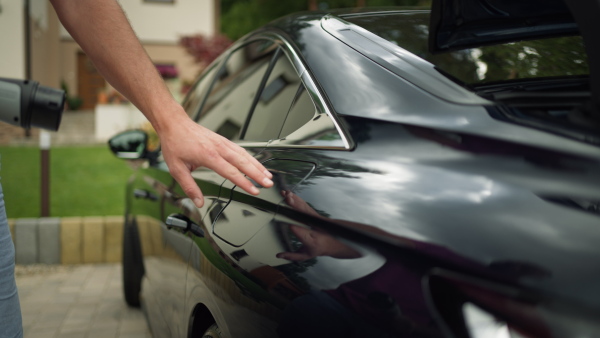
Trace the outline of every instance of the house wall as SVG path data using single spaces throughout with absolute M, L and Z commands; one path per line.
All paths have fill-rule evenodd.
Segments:
M 208 35 L 214 34 L 217 23 L 214 16 L 219 0 L 176 0 L 172 3 L 155 3 L 142 0 L 121 0 L 119 1 L 133 28 L 153 62 L 174 64 L 179 71 L 180 77 L 183 81 L 192 81 L 200 69 L 193 60 L 178 43 L 180 36 L 200 33 Z M 79 46 L 74 42 L 67 31 L 61 25 L 60 32 L 60 77 L 69 86 L 71 94 L 77 94 L 77 54 L 80 50 Z
M 16 78 L 21 79 L 25 78 L 26 73 L 25 66 L 25 40 L 24 36 L 25 32 L 24 25 L 24 6 L 22 0 L 12 0 L 10 1 L 2 1 L 1 5 L 0 20 L 0 55 L 0 77 Z
M 120 0 L 119 2 L 127 16 L 137 36 L 142 42 L 155 43 L 165 43 L 176 44 L 180 36 L 197 33 L 212 34 L 215 29 L 215 20 L 213 16 L 215 12 L 216 0 L 173 0 L 173 3 L 157 2 L 146 0 Z M 71 38 L 65 28 L 61 28 L 61 38 Z
M 218 25 L 218 14 L 219 0 L 176 0 L 172 3 L 157 3 L 141 0 L 119 0 L 133 27 L 152 60 L 157 63 L 174 63 L 180 72 L 180 78 L 185 81 L 192 81 L 199 69 L 192 59 L 178 44 L 180 36 L 200 33 L 209 35 L 214 34 Z M 72 94 L 77 94 L 77 53 L 81 50 L 60 23 L 50 3 L 44 0 L 30 1 L 31 69 L 31 78 L 47 86 L 60 88 L 61 81 L 65 81 Z M 25 79 L 26 75 L 26 66 L 24 0 L 1 1 L 0 22 L 0 49 L 0 77 Z
M 192 81 L 198 73 L 200 69 L 198 65 L 194 63 L 194 59 L 181 47 L 175 44 L 144 43 L 143 46 L 151 59 L 154 63 L 167 63 L 174 64 L 179 71 L 179 78 L 185 81 Z M 77 53 L 81 50 L 77 43 L 72 40 L 62 40 L 60 43 L 61 56 L 59 61 L 60 73 L 61 78 L 68 86 L 72 94 L 77 94 Z
M 56 88 L 60 88 L 60 66 L 59 68 L 60 52 L 59 34 L 60 24 L 58 18 L 52 7 L 48 1 L 31 1 L 30 16 L 31 62 L 31 78 L 39 82 L 43 85 Z
M 172 43 L 177 43 L 181 36 L 197 33 L 210 34 L 214 33 L 214 17 L 213 17 L 215 2 L 214 0 L 173 0 L 173 3 L 156 3 L 138 0 L 119 0 L 140 40 L 146 43 L 153 42 Z

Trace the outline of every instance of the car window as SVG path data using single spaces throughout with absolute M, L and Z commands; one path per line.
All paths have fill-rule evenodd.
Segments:
M 286 53 L 280 52 L 269 76 L 248 122 L 248 126 L 244 133 L 243 139 L 250 141 L 266 141 L 277 139 L 296 94 L 298 86 L 301 81 L 295 69 L 285 54 Z
M 312 101 L 308 92 L 302 84 L 301 84 L 297 91 L 297 93 L 291 108 L 287 116 L 284 124 L 279 136 L 279 138 L 283 138 L 289 135 L 310 121 L 316 114 L 316 109 Z
M 268 68 L 269 62 L 275 50 L 273 42 L 265 40 L 258 40 L 245 45 L 232 52 L 218 72 L 209 94 L 203 106 L 198 122 L 202 125 L 231 140 L 237 140 L 249 113 L 261 82 Z
M 521 79 L 580 76 L 589 74 L 589 64 L 581 36 L 569 36 L 521 41 L 509 43 L 505 43 L 455 51 L 432 54 L 429 50 L 428 40 L 429 36 L 429 15 L 425 13 L 394 13 L 386 15 L 368 15 L 347 17 L 346 20 L 352 22 L 434 64 L 439 71 L 453 79 L 468 86 L 486 83 L 491 83 Z
M 208 71 L 203 74 L 193 87 L 191 88 L 183 102 L 182 105 L 184 109 L 191 118 L 195 119 L 199 112 L 200 106 L 204 98 L 205 98 L 210 85 L 211 84 L 215 74 L 219 68 L 214 64 Z

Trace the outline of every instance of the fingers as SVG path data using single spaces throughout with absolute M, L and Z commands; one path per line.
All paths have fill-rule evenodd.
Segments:
M 240 156 L 236 158 L 243 160 L 242 161 L 246 160 L 250 162 L 256 169 L 258 173 L 264 174 L 267 178 L 272 179 L 273 175 L 254 157 L 247 153 L 245 149 L 234 143 L 228 141 L 228 146 L 232 149 L 234 153 Z M 243 172 L 250 177 L 254 179 L 254 177 L 245 172 Z M 240 165 L 244 166 L 244 163 L 240 163 Z M 241 167 L 237 166 L 239 168 Z
M 285 203 L 294 208 L 295 206 L 294 196 L 296 196 L 290 191 L 284 191 L 286 190 L 280 192 L 280 193 L 284 199 Z
M 254 181 L 264 187 L 268 188 L 272 186 L 273 182 L 271 181 L 272 175 L 258 160 L 246 152 L 246 150 L 233 143 L 229 143 L 232 148 L 230 148 L 231 152 L 227 152 L 223 154 L 223 158 L 240 171 Z
M 259 195 L 259 189 L 252 184 L 252 182 L 247 179 L 242 172 L 239 171 L 236 167 L 232 165 L 227 161 L 223 159 L 216 159 L 211 165 L 211 169 L 221 176 L 231 181 L 231 182 L 245 191 L 253 195 Z
M 307 260 L 313 258 L 312 256 L 304 253 L 284 252 L 280 253 L 279 252 L 276 256 L 277 258 L 289 260 L 294 261 L 302 261 Z
M 184 192 L 194 203 L 196 207 L 201 208 L 204 204 L 204 200 L 203 195 L 200 189 L 191 175 L 191 172 L 184 166 L 176 166 L 169 169 L 171 174 L 175 180 L 179 183 Z
M 273 186 L 272 175 L 268 170 L 253 157 L 242 148 L 232 143 L 232 145 L 238 148 L 230 148 L 220 154 L 221 158 L 215 158 L 210 164 L 210 168 L 226 179 L 228 179 L 243 190 L 253 195 L 259 195 L 259 190 L 244 174 L 262 186 L 268 188 Z
M 173 176 L 184 190 L 188 197 L 192 199 L 197 206 L 203 206 L 203 195 L 191 175 L 191 171 L 199 167 L 205 167 L 211 169 L 226 179 L 230 181 L 245 191 L 253 195 L 259 195 L 259 190 L 250 179 L 262 186 L 268 188 L 273 186 L 272 175 L 263 165 L 240 146 L 221 136 L 187 119 L 176 129 L 169 129 L 162 132 L 161 139 L 163 154 Z
M 309 238 L 312 231 L 312 230 L 301 226 L 295 225 L 294 226 L 293 224 L 289 226 L 289 228 L 295 236 L 299 238 L 303 243 Z

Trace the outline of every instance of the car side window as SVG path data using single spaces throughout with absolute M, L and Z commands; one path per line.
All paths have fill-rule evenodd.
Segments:
M 276 45 L 267 40 L 258 40 L 245 45 L 232 52 L 217 73 L 209 95 L 203 105 L 198 123 L 231 140 L 237 140 L 249 113 L 261 82 L 267 70 Z
M 300 128 L 315 117 L 317 110 L 308 92 L 302 84 L 301 84 L 297 91 L 294 101 L 286 118 L 282 129 L 278 138 L 284 138 Z
M 243 135 L 242 139 L 250 141 L 266 141 L 277 139 L 284 122 L 297 91 L 298 86 L 301 81 L 295 69 L 284 52 L 279 51 L 275 62 L 262 91 L 256 103 L 255 108 L 251 115 Z
M 219 68 L 215 64 L 208 71 L 204 73 L 194 86 L 190 90 L 187 95 L 183 101 L 182 105 L 184 109 L 191 118 L 194 119 L 196 118 L 199 112 L 200 106 L 204 98 L 205 98 L 210 85 L 212 82 L 215 74 Z

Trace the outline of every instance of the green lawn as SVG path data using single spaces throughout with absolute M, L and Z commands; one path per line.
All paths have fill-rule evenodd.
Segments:
M 83 216 L 122 215 L 124 208 L 124 200 L 125 184 L 132 171 L 125 161 L 116 158 L 109 150 L 107 146 L 88 146 L 86 147 L 58 147 L 50 150 L 50 213 L 52 217 Z M 40 149 L 35 147 L 0 147 L 0 179 L 4 192 L 8 218 L 40 217 Z

